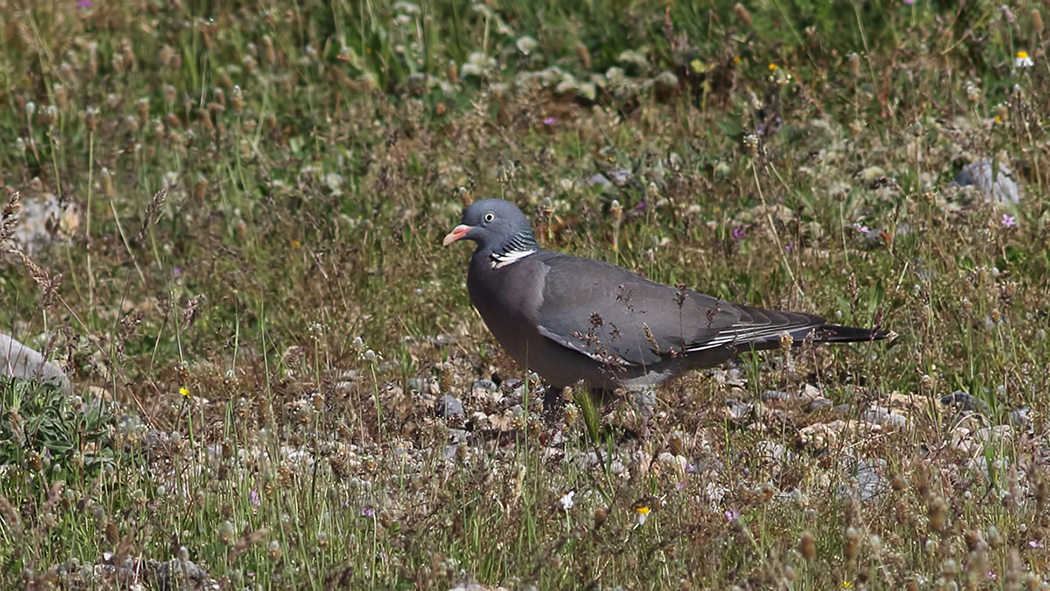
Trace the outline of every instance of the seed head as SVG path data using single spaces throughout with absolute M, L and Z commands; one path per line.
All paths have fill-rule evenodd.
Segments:
M 228 519 L 221 524 L 219 532 L 219 537 L 222 544 L 229 546 L 234 543 L 235 531 L 233 524 Z
M 858 530 L 851 526 L 845 531 L 845 538 L 844 555 L 846 559 L 851 561 L 856 559 L 859 553 L 860 548 L 861 536 Z
M 55 84 L 53 88 L 53 94 L 56 105 L 61 109 L 65 110 L 68 106 L 68 92 L 64 86 L 60 84 Z
M 739 19 L 747 26 L 751 26 L 752 22 L 752 18 L 749 12 L 741 3 L 737 3 L 734 7 L 734 12 Z
M 860 60 L 859 56 L 856 52 L 852 52 L 848 55 L 848 59 L 849 69 L 850 75 L 856 78 L 860 76 Z
M 1030 18 L 1032 29 L 1037 33 L 1042 33 L 1044 29 L 1043 21 L 1040 10 L 1037 8 L 1033 8 L 1030 13 Z
M 816 549 L 815 538 L 812 533 L 806 531 L 801 536 L 799 543 L 798 549 L 801 555 L 808 561 L 812 561 L 816 556 Z
M 933 531 L 944 532 L 947 526 L 947 512 L 948 508 L 947 504 L 943 498 L 938 496 L 934 499 L 929 508 L 928 514 L 930 527 Z

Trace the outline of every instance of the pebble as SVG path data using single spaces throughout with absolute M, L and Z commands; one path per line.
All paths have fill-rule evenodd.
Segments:
M 945 405 L 954 405 L 965 411 L 978 412 L 985 414 L 990 414 L 990 410 L 987 404 L 983 401 L 963 391 L 959 390 L 951 393 L 941 398 L 941 403 Z
M 456 398 L 450 395 L 442 395 L 435 403 L 434 411 L 437 416 L 441 418 L 462 418 L 465 413 L 462 403 Z
M 1013 172 L 1008 166 L 1000 163 L 996 172 L 990 159 L 981 159 L 965 166 L 955 178 L 954 182 L 961 187 L 976 186 L 987 200 L 1002 203 L 1018 204 L 1022 196 L 1020 184 L 1015 180 Z

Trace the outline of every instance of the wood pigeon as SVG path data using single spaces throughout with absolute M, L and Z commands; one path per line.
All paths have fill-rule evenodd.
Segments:
M 443 240 L 444 247 L 464 238 L 477 243 L 468 272 L 467 285 L 471 301 L 494 336 L 520 366 L 536 372 L 552 387 L 561 388 L 581 382 L 593 390 L 634 389 L 652 387 L 689 369 L 715 366 L 744 351 L 778 349 L 789 335 L 795 347 L 804 342 L 862 342 L 887 338 L 888 331 L 825 324 L 825 318 L 807 313 L 774 311 L 730 303 L 697 292 L 656 283 L 612 264 L 543 250 L 536 242 L 528 218 L 513 204 L 497 198 L 475 202 L 465 210 L 461 222 Z

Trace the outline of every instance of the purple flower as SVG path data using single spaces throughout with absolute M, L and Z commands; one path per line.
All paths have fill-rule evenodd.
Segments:
M 905 3 L 909 5 L 915 4 L 914 3 L 914 1 L 916 0 L 904 0 Z
M 1008 215 L 1004 213 L 1001 219 L 1001 223 L 1003 226 L 1008 228 L 1016 226 L 1016 218 Z
M 1043 548 L 1044 546 L 1042 540 L 1032 540 L 1030 541 L 1029 542 L 1029 546 L 1033 548 Z
M 172 269 L 172 274 L 174 278 L 179 278 L 182 274 L 183 271 L 181 267 L 176 267 Z
M 558 120 L 554 117 L 547 117 L 542 120 L 543 125 L 552 126 L 558 123 Z
M 746 228 L 742 226 L 736 226 L 732 231 L 732 238 L 735 240 L 741 240 L 747 236 Z
M 90 8 L 94 5 L 93 4 L 92 0 L 78 0 L 77 5 L 80 8 L 87 9 L 85 8 Z
M 724 511 L 724 516 L 727 521 L 733 521 L 737 520 L 740 516 L 739 510 L 731 509 Z
M 361 515 L 367 517 L 373 517 L 374 515 L 374 510 L 370 508 L 366 508 L 362 510 Z
M 250 502 L 253 506 L 260 506 L 260 499 L 257 491 L 253 490 L 249 494 Z

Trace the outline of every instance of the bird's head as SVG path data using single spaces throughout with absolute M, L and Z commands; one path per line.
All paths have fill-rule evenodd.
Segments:
M 472 240 L 477 243 L 479 250 L 492 252 L 518 250 L 523 246 L 534 246 L 530 222 L 522 212 L 512 203 L 499 199 L 488 199 L 473 203 L 464 211 L 460 225 L 456 226 L 443 240 L 443 245 L 447 246 L 462 239 Z

